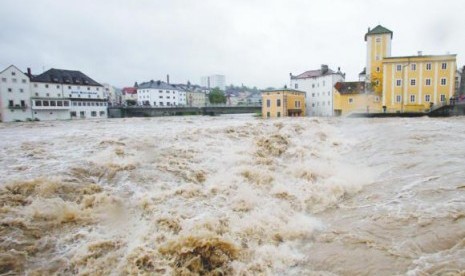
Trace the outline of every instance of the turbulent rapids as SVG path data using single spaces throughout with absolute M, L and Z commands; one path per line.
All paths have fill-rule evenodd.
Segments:
M 465 118 L 433 119 L 428 118 L 392 119 L 285 118 L 278 120 L 263 120 L 244 115 L 215 117 L 179 117 L 25 123 L 0 125 L 0 167 L 2 178 L 0 186 L 0 274 L 59 275 L 300 275 L 461 275 L 465 274 Z

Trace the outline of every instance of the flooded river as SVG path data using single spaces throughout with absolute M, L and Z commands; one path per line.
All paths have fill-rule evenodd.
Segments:
M 197 275 L 463 275 L 465 271 L 465 118 L 432 119 L 428 118 L 356 119 L 322 118 L 285 118 L 277 120 L 263 120 L 247 115 L 212 117 L 176 117 L 0 124 L 0 274 L 59 275 Z

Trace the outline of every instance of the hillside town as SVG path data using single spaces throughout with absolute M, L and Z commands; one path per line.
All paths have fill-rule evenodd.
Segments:
M 253 105 L 262 107 L 262 117 L 309 116 L 324 117 L 376 113 L 427 113 L 456 101 L 464 101 L 465 88 L 465 66 L 457 69 L 456 54 L 426 55 L 420 51 L 415 55 L 391 56 L 393 32 L 380 25 L 372 29 L 369 28 L 364 37 L 366 45 L 366 62 L 357 80 L 346 81 L 346 74 L 342 72 L 340 67 L 335 70 L 324 64 L 317 69 L 312 69 L 299 74 L 289 74 L 289 85 L 276 89 L 272 88 L 261 90 L 255 87 L 227 85 L 225 76 L 216 74 L 202 77 L 199 85 L 190 83 L 172 83 L 168 74 L 165 80 L 149 80 L 119 89 L 107 83 L 100 83 L 78 70 L 50 69 L 40 74 L 34 74 L 30 68 L 24 72 L 13 64 L 0 72 L 0 122 L 105 118 L 109 117 L 108 108 L 142 107 L 147 108 L 184 108 L 201 107 L 218 104 L 229 106 Z M 219 101 L 212 100 L 211 93 L 215 89 L 223 96 Z

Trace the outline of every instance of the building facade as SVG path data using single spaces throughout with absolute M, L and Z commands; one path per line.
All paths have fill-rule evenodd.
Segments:
M 53 68 L 39 75 L 31 76 L 31 105 L 34 119 L 43 120 L 83 119 L 88 118 L 107 118 L 107 111 L 108 103 L 103 86 L 80 71 L 57 69 Z
M 284 89 L 265 91 L 262 92 L 262 117 L 265 118 L 291 117 L 298 117 L 305 116 L 306 108 L 306 103 L 305 99 L 306 95 L 306 92 L 297 90 L 284 88 Z
M 32 117 L 30 101 L 31 96 L 30 91 L 30 82 L 29 77 L 12 64 L 0 73 L 0 122 L 6 122 L 19 121 L 32 120 Z
M 179 88 L 174 85 L 169 84 L 160 80 L 156 81 L 150 80 L 152 81 L 142 83 L 138 85 L 137 90 L 137 104 L 141 106 L 165 107 L 170 106 L 183 106 L 186 104 L 185 93 L 183 99 L 181 99 L 180 94 Z
M 224 75 L 212 75 L 208 76 L 205 76 L 201 78 L 201 86 L 211 89 L 215 88 L 219 88 L 220 90 L 224 91 L 226 87 L 226 80 Z
M 316 70 L 310 70 L 296 76 L 290 74 L 290 84 L 292 89 L 294 89 L 306 92 L 306 105 L 307 109 L 306 112 L 307 116 L 334 116 L 333 91 L 333 86 L 338 82 L 342 82 L 345 78 L 345 74 L 342 73 L 339 67 L 337 72 L 329 69 L 327 65 L 322 65 L 320 69 Z
M 386 106 L 387 112 L 424 112 L 428 111 L 432 108 L 449 103 L 449 99 L 455 96 L 456 55 L 443 55 L 427 56 L 419 55 L 417 56 L 394 57 L 384 58 L 383 63 L 384 78 L 383 85 L 383 96 L 382 105 Z
M 359 81 L 355 82 L 339 82 L 335 84 L 334 89 L 334 110 L 335 116 L 346 116 L 352 113 L 368 113 L 373 112 L 377 113 L 382 112 L 380 102 L 381 100 L 378 94 L 373 92 L 368 92 L 366 89 L 366 83 L 363 81 Z
M 204 92 L 192 90 L 193 91 L 188 91 L 186 92 L 187 96 L 187 106 L 192 107 L 201 107 L 206 105 L 207 101 L 206 93 Z

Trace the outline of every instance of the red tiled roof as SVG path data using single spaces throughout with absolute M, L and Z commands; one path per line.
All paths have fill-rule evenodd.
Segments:
M 122 89 L 123 94 L 137 94 L 137 88 L 133 87 L 126 87 Z

